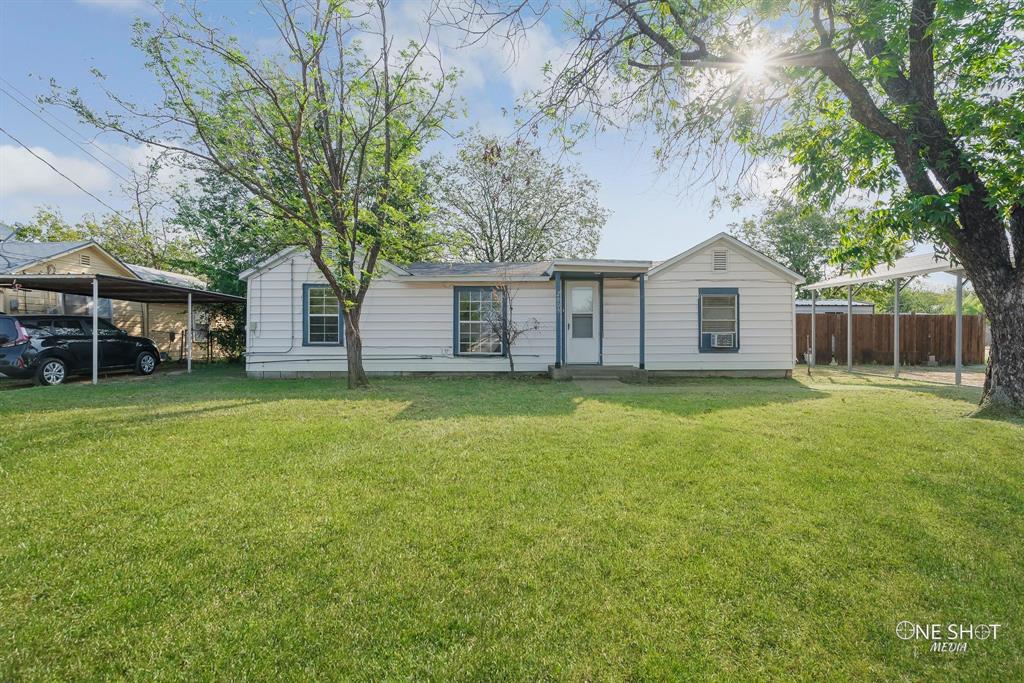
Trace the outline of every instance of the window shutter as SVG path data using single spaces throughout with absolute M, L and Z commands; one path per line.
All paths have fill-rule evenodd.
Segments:
M 727 250 L 715 250 L 713 256 L 713 271 L 727 271 Z

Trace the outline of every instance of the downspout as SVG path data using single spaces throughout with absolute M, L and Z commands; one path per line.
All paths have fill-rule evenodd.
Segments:
M 272 349 L 259 352 L 259 355 L 270 354 L 290 353 L 295 347 L 295 291 L 294 258 L 289 260 L 289 281 L 290 315 L 290 344 L 288 348 L 283 350 L 277 349 Z M 257 333 L 262 329 L 262 281 L 261 277 L 259 281 L 258 304 L 256 307 L 257 311 Z M 250 297 L 251 288 L 251 284 L 247 288 L 247 298 Z M 247 351 L 246 356 L 258 354 Z M 260 335 L 254 334 L 253 338 Z

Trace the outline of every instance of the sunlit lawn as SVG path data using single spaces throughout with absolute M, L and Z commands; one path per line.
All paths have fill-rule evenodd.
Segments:
M 823 372 L 817 379 L 677 381 L 638 386 L 557 384 L 542 380 L 387 380 L 364 392 L 349 392 L 336 380 L 255 381 L 223 369 L 198 375 L 0 392 L 0 679 L 183 678 L 677 679 L 686 677 L 841 679 L 943 678 L 1021 680 L 1024 671 L 1024 425 L 970 417 L 978 389 L 957 389 Z M 965 654 L 937 654 L 894 635 L 899 621 L 1003 624 L 996 640 L 973 641 Z

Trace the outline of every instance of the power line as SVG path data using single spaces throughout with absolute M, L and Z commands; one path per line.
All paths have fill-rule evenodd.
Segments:
M 92 140 L 81 139 L 81 142 L 88 144 L 104 155 L 130 172 L 134 173 L 135 169 L 109 152 Z M 76 136 L 81 134 L 52 113 L 45 109 L 39 107 L 38 112 L 44 114 L 65 129 Z M 17 93 L 26 101 L 33 102 L 33 98 L 20 89 L 10 81 L 2 76 L 0 76 L 0 80 Z M 79 143 L 72 140 L 75 145 Z M 31 113 L 38 116 L 36 112 Z M 7 93 L 9 97 L 11 93 Z
M 54 126 L 37 113 L 17 99 L 8 91 L 0 85 L 0 92 L 6 94 L 10 99 L 37 118 L 54 131 L 73 144 L 98 163 L 126 183 L 130 183 L 130 181 L 109 165 L 90 152 L 90 151 Z
M 61 171 L 48 161 L 42 157 L 21 141 L 10 133 L 5 128 L 0 127 L 0 131 L 31 154 L 33 156 L 44 163 L 59 175 L 71 183 L 80 190 L 91 197 L 117 215 L 130 223 L 133 222 L 116 209 L 102 199 L 86 189 Z

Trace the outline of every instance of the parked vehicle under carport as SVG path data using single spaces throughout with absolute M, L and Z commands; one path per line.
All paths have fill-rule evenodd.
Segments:
M 34 379 L 38 384 L 49 385 L 61 384 L 72 375 L 89 372 L 92 368 L 92 319 L 84 316 L 33 315 L 29 316 L 0 316 L 0 376 L 17 379 Z M 100 318 L 97 323 L 99 367 L 103 371 L 132 369 L 139 374 L 148 375 L 153 373 L 160 361 L 160 355 L 155 343 L 148 338 L 132 336 Z
M 208 290 L 97 273 L 79 274 L 31 274 L 0 275 L 0 288 L 18 289 L 23 288 L 89 297 L 92 316 L 84 319 L 93 321 L 89 328 L 91 332 L 89 368 L 92 372 L 92 384 L 98 383 L 100 341 L 99 306 L 102 298 L 149 303 L 180 303 L 186 305 L 185 354 L 186 372 L 190 373 L 192 365 L 193 304 L 245 304 L 246 298 Z

